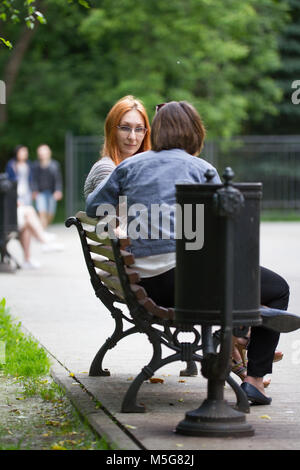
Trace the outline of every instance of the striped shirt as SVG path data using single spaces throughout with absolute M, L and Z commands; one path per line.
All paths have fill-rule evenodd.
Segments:
M 85 198 L 98 186 L 100 182 L 114 170 L 116 166 L 110 157 L 104 156 L 98 161 L 94 164 L 89 173 L 86 179 L 84 186 L 84 194 Z

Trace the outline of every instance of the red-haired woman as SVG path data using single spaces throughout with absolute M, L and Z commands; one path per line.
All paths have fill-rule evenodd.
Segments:
M 141 101 L 130 95 L 121 98 L 112 108 L 107 115 L 105 123 L 105 139 L 100 158 L 92 167 L 84 185 L 84 193 L 86 197 L 96 188 L 101 181 L 113 171 L 115 167 L 125 159 L 138 153 L 150 150 L 151 146 L 150 139 L 150 126 L 148 117 L 145 109 Z

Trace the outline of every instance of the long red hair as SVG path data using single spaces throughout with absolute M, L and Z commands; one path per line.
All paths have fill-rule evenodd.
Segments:
M 117 127 L 120 122 L 122 117 L 125 113 L 134 109 L 140 112 L 144 120 L 147 131 L 139 149 L 136 153 L 144 152 L 151 149 L 151 145 L 150 134 L 151 130 L 147 113 L 141 101 L 130 95 L 128 95 L 120 99 L 111 109 L 106 117 L 105 126 L 105 138 L 103 148 L 101 154 L 103 156 L 109 156 L 117 166 L 121 162 L 121 158 L 116 137 Z

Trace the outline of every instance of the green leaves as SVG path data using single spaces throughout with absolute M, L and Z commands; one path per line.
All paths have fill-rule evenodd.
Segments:
M 272 0 L 256 0 L 217 2 L 210 0 L 174 0 L 168 3 L 155 0 L 147 2 L 137 2 L 133 0 L 102 0 L 101 7 L 92 9 L 80 24 L 79 32 L 88 43 L 95 62 L 101 72 L 101 80 L 106 82 L 105 100 L 112 102 L 124 94 L 133 93 L 139 96 L 154 109 L 155 100 L 164 101 L 172 99 L 190 99 L 198 108 L 207 124 L 210 136 L 225 136 L 240 132 L 242 123 L 247 117 L 249 110 L 255 115 L 260 116 L 266 111 L 273 110 L 279 95 L 275 84 L 271 82 L 268 91 L 264 86 L 260 86 L 279 64 L 276 40 L 276 33 L 284 24 L 281 18 L 284 11 L 283 6 Z M 253 99 L 258 94 L 261 99 L 256 101 L 256 107 L 251 106 Z
M 0 37 L 0 42 L 1 42 L 10 49 L 12 49 L 13 46 L 12 45 L 10 41 L 3 39 L 5 38 Z
M 90 8 L 90 6 L 86 0 L 78 0 L 78 3 L 82 6 L 86 8 Z
M 271 77 L 280 63 L 277 38 L 285 23 L 285 1 L 263 0 L 228 0 L 222 3 L 211 0 L 174 0 L 170 2 L 158 0 L 88 0 L 45 0 L 47 23 L 46 27 L 38 28 L 23 61 L 15 87 L 7 103 L 7 124 L 2 138 L 7 151 L 15 145 L 15 135 L 34 149 L 42 141 L 47 141 L 53 147 L 57 157 L 63 159 L 64 135 L 69 130 L 76 134 L 102 134 L 105 115 L 116 100 L 129 93 L 143 99 L 151 120 L 157 103 L 172 100 L 188 100 L 196 106 L 206 125 L 209 138 L 242 134 L 244 125 L 250 120 L 263 120 L 276 111 L 276 104 L 280 98 L 280 88 Z M 20 24 L 7 23 L 7 33 L 13 42 L 19 38 L 24 16 L 19 15 Z M 9 51 L 5 51 L 0 58 L 0 77 L 3 77 Z M 38 11 L 30 9 L 26 17 L 33 16 L 35 23 L 43 20 Z M 30 1 L 26 8 L 36 7 L 36 1 Z M 0 14 L 10 15 L 9 11 L 0 8 Z
M 15 0 L 2 0 L 0 6 L 0 21 L 6 22 L 10 22 L 15 24 L 24 21 L 26 25 L 29 29 L 33 29 L 37 23 L 45 25 L 48 22 L 42 12 L 37 10 L 36 3 L 37 0 L 23 0 L 23 6 L 22 10 L 17 9 L 14 7 L 15 3 Z M 87 9 L 91 8 L 87 0 L 77 0 L 78 4 L 82 6 Z M 12 44 L 7 40 L 0 38 L 3 44 L 12 49 Z M 73 3 L 75 0 L 68 0 L 68 3 Z M 59 10 L 56 12 L 59 13 Z

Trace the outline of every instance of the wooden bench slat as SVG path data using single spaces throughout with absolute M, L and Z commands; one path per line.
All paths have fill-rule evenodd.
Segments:
M 135 284 L 139 282 L 141 278 L 140 277 L 139 273 L 133 269 L 126 266 L 125 265 L 125 270 L 128 277 L 129 281 L 131 284 Z
M 137 284 L 130 284 L 130 287 L 132 291 L 133 291 L 135 295 L 138 300 L 142 300 L 146 298 L 147 296 L 147 294 L 144 288 L 141 286 Z
M 98 218 L 92 218 L 87 216 L 85 212 L 81 211 L 80 211 L 76 213 L 75 217 L 82 223 L 94 226 L 96 226 L 98 222 Z
M 145 299 L 139 300 L 139 303 L 149 312 L 155 316 L 158 317 L 162 319 L 173 320 L 174 318 L 174 309 L 170 308 L 165 308 L 157 305 L 151 298 L 147 297 Z
M 113 294 L 119 298 L 121 303 L 125 303 L 126 304 L 125 298 L 123 292 L 120 291 L 110 286 L 106 286 L 112 294 Z
M 99 238 L 96 232 L 92 231 L 88 231 L 86 230 L 84 231 L 87 238 L 91 240 L 100 243 L 98 244 L 106 245 L 110 246 L 111 244 L 110 238 L 108 237 L 103 238 Z M 127 237 L 126 239 L 119 239 L 121 249 L 124 248 L 128 247 L 130 245 L 130 241 Z
M 104 256 L 113 261 L 115 261 L 113 250 L 111 246 L 103 245 L 92 245 L 88 244 L 90 251 L 97 254 Z M 134 264 L 134 257 L 131 253 L 127 252 L 124 250 L 120 250 L 120 253 L 126 265 L 130 265 Z
M 113 292 L 117 294 L 120 298 L 124 300 L 124 295 L 122 287 L 120 281 L 118 277 L 112 276 L 108 273 L 104 271 L 101 271 L 97 273 L 101 281 L 108 289 L 113 290 Z
M 110 246 L 110 241 L 109 237 L 103 238 L 99 238 L 96 232 L 92 232 L 88 231 L 85 230 L 85 234 L 87 238 L 98 243 L 102 245 L 106 245 Z
M 97 254 L 104 256 L 109 259 L 114 261 L 115 260 L 112 248 L 110 246 L 96 245 L 92 245 L 88 244 L 89 248 L 90 251 Z
M 118 271 L 115 262 L 106 259 L 102 260 L 98 259 L 93 259 L 94 266 L 113 275 L 118 277 Z M 131 284 L 135 284 L 139 282 L 140 280 L 140 276 L 138 272 L 126 266 L 125 265 L 125 270 L 128 277 L 129 281 Z
M 93 259 L 93 262 L 95 267 L 107 272 L 110 273 L 110 274 L 118 277 L 118 273 L 116 265 L 113 261 L 108 260 L 104 259 L 106 260 Z
M 134 255 L 133 254 L 128 252 L 124 250 L 120 250 L 120 253 L 123 259 L 125 265 L 129 266 L 135 263 Z

